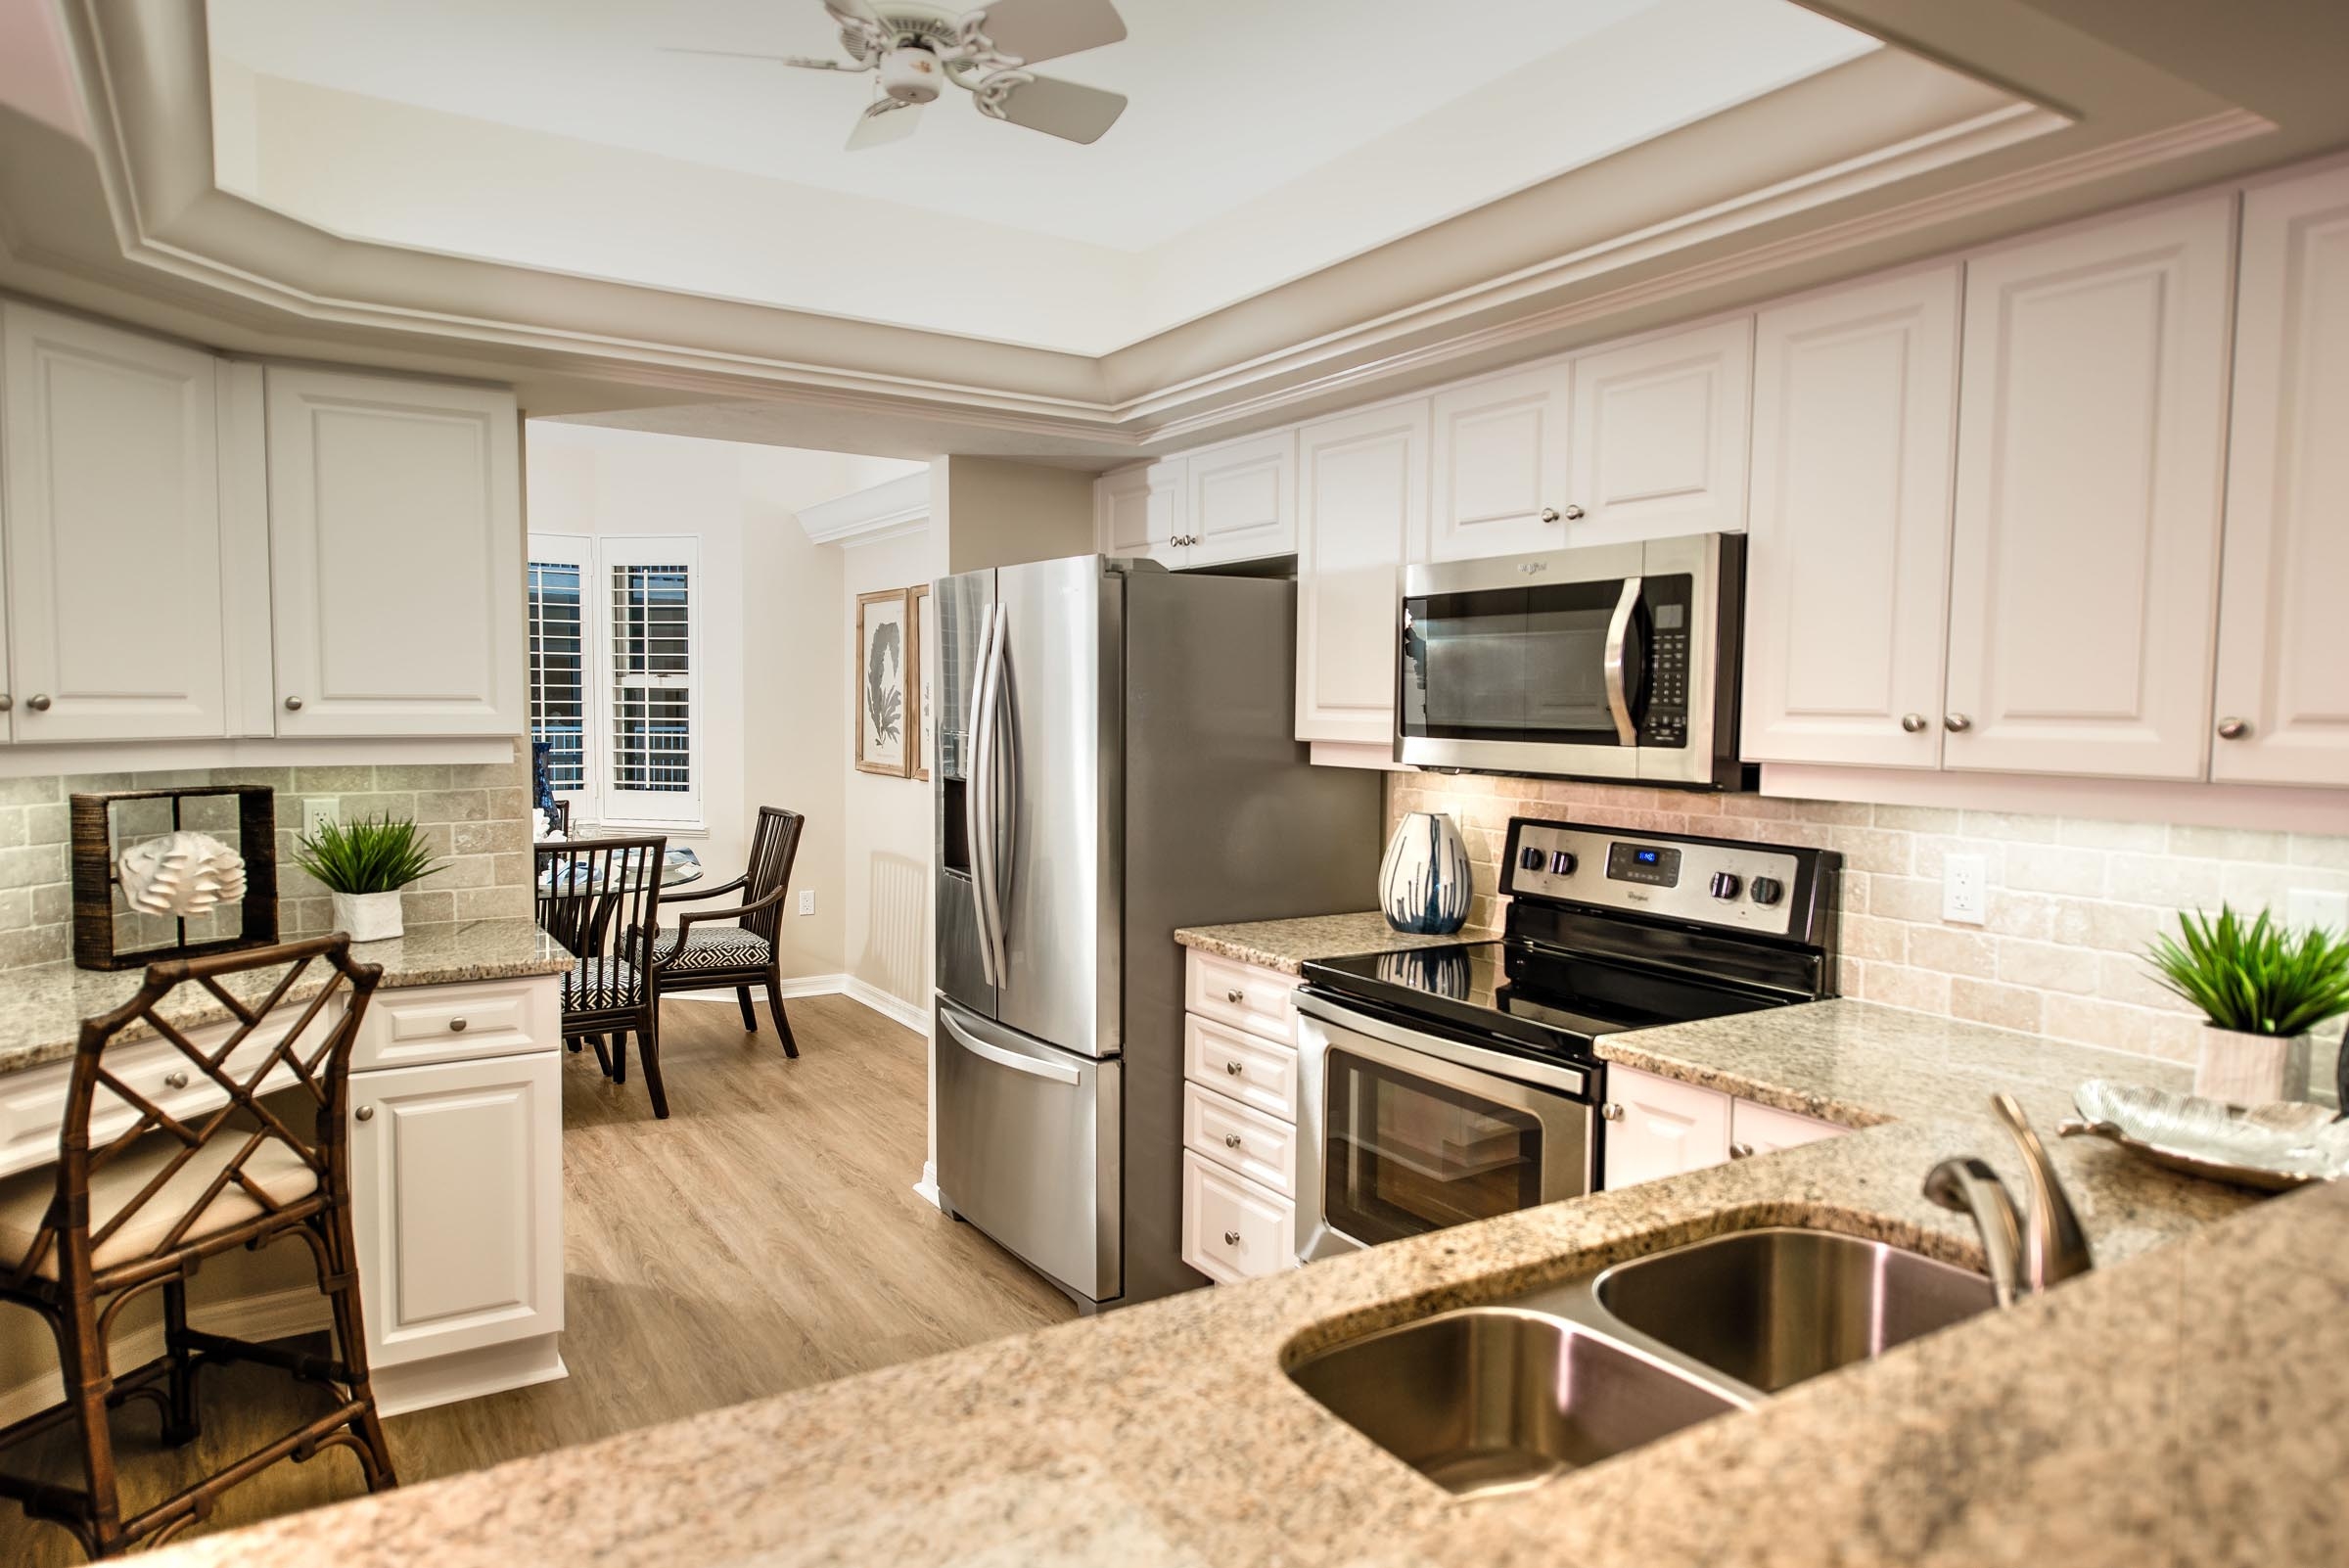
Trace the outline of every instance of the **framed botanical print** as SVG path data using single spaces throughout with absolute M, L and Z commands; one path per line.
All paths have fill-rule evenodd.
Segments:
M 909 704 L 909 673 L 913 632 L 907 590 L 898 589 L 857 595 L 855 632 L 854 709 L 857 715 L 854 765 L 859 771 L 897 777 L 910 776 L 914 764 L 915 737 Z
M 922 584 L 908 590 L 911 609 L 909 620 L 908 685 L 915 695 L 914 712 L 915 754 L 913 778 L 928 781 L 935 753 L 935 711 L 927 656 L 933 645 L 933 612 L 930 585 Z

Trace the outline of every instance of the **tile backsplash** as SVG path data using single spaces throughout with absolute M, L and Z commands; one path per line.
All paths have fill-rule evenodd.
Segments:
M 504 763 L 383 764 L 210 769 L 0 779 L 0 970 L 71 958 L 68 800 L 76 793 L 224 783 L 264 784 L 275 790 L 281 937 L 295 937 L 333 929 L 329 891 L 299 869 L 294 858 L 307 798 L 334 800 L 342 820 L 385 814 L 415 819 L 443 867 L 404 892 L 403 912 L 408 923 L 532 916 L 528 765 L 518 761 Z M 235 806 L 226 800 L 192 805 L 183 825 L 233 834 Z M 167 938 L 167 922 L 118 913 L 118 942 L 139 946 Z M 160 802 L 146 821 L 137 806 L 116 807 L 117 839 L 169 828 Z
M 1511 815 L 1551 816 L 1589 824 L 1783 843 L 1839 851 L 1843 855 L 1840 988 L 1842 994 L 2172 1060 L 2193 1059 L 2201 1018 L 2151 981 L 2141 956 L 2148 941 L 2184 908 L 2271 908 L 2282 919 L 2294 891 L 2349 894 L 2349 838 L 1935 808 L 1702 794 L 1493 776 L 1400 773 L 1389 776 L 1388 828 L 1407 810 L 1450 811 L 1460 826 L 1476 872 L 1475 925 L 1498 925 L 1499 862 Z M 1986 920 L 1978 926 L 1941 920 L 1944 856 L 1979 853 L 1988 872 Z

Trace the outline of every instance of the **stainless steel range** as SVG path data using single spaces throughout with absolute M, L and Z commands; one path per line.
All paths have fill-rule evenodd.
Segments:
M 1605 1071 L 1596 1042 L 1635 1030 L 1822 998 L 1833 993 L 1839 856 L 1831 852 L 1518 818 L 1510 823 L 1501 891 L 1511 896 L 1501 940 L 1307 963 L 1299 1001 L 1302 1090 L 1297 1254 L 1308 1261 L 1595 1190 L 1603 1165 Z

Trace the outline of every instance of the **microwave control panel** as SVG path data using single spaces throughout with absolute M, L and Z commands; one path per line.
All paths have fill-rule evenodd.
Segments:
M 1649 646 L 1646 653 L 1646 697 L 1639 722 L 1640 745 L 1648 747 L 1680 748 L 1687 744 L 1689 704 L 1692 576 L 1681 575 L 1647 578 L 1640 594 L 1647 613 Z

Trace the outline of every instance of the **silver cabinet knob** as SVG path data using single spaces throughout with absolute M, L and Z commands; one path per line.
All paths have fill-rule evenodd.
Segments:
M 1540 521 L 1544 524 L 1554 524 L 1561 521 L 1561 514 L 1557 509 L 1544 507 L 1539 514 Z
M 1224 992 L 1227 1003 L 1238 1004 L 1244 1000 L 1244 991 L 1237 989 L 1230 989 Z
M 370 1104 L 364 1104 L 357 1107 L 353 1114 L 356 1121 L 363 1123 L 373 1120 L 375 1108 Z
M 284 699 L 283 707 L 290 712 L 299 712 L 303 706 L 303 701 L 300 697 L 290 695 Z
M 0 693 L 0 713 L 6 713 L 12 711 L 14 706 L 13 696 L 5 693 Z
M 1928 721 L 1923 715 L 1911 712 L 1904 715 L 1900 722 L 1904 732 L 1911 734 L 1920 733 L 1928 727 Z
M 462 1017 L 457 1017 L 449 1020 L 447 1027 L 450 1033 L 462 1033 L 468 1028 L 468 1021 Z
M 189 1076 L 184 1070 L 171 1072 L 165 1075 L 163 1082 L 166 1086 L 174 1090 L 185 1089 L 190 1082 Z
M 1946 729 L 1953 733 L 1962 733 L 1972 728 L 1972 719 L 1962 713 L 1953 713 L 1946 715 L 1944 721 Z
M 1600 1112 L 1602 1119 L 1611 1122 L 1622 1122 L 1625 1117 L 1625 1109 L 1620 1103 L 1608 1102 L 1601 1105 Z
M 1570 504 L 1562 510 L 1564 519 L 1569 522 L 1577 522 L 1583 520 L 1586 515 L 1585 509 L 1578 504 Z
M 52 699 L 47 694 L 36 694 L 27 700 L 26 705 L 31 711 L 38 713 L 48 711 L 52 705 Z
M 2231 741 L 2243 738 L 2251 732 L 2251 726 L 2248 721 L 2237 717 L 2227 717 L 2220 720 L 2215 731 L 2220 738 Z
M 1239 1134 L 1225 1134 L 1224 1141 L 1227 1148 L 1236 1149 L 1242 1146 L 1243 1139 Z
M 1743 1142 L 1732 1142 L 1729 1147 L 1728 1152 L 1730 1160 L 1742 1160 L 1752 1157 L 1755 1151 L 1751 1145 Z
M 1229 1076 L 1240 1076 L 1244 1070 L 1243 1062 L 1237 1060 L 1229 1060 L 1225 1065 L 1225 1070 Z
M 1241 1241 L 1240 1233 L 1235 1230 L 1227 1230 L 1223 1232 L 1223 1243 L 1228 1247 L 1237 1247 Z

